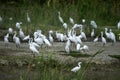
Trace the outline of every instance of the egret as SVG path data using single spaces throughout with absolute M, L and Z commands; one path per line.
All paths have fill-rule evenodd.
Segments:
M 110 38 L 112 42 L 112 46 L 114 42 L 115 43 L 116 42 L 116 38 L 114 32 L 113 34 L 112 29 L 110 29 Z
M 9 42 L 8 37 L 9 39 L 9 33 L 7 33 L 4 37 L 5 48 L 6 47 L 8 47 Z
M 105 28 L 105 34 L 108 40 L 109 38 L 110 40 L 110 33 L 108 32 L 108 28 Z
M 58 13 L 58 17 L 61 23 L 63 24 L 64 22 L 61 16 L 59 10 Z
M 33 38 L 30 38 L 29 40 L 29 44 L 30 43 L 34 46 L 39 48 L 40 46 L 35 42 L 33 42 Z
M 95 35 L 94 29 L 92 29 L 91 36 L 92 37 L 96 36 Z
M 103 36 L 103 32 L 101 32 L 101 40 L 103 44 L 104 47 L 106 44 L 106 40 Z
M 86 45 L 85 45 L 79 49 L 82 50 L 85 52 L 85 51 L 89 51 L 89 47 Z
M 12 34 L 13 33 L 13 29 L 11 28 L 9 28 L 8 31 L 9 34 Z
M 70 48 L 69 48 L 71 44 L 70 40 L 68 38 L 66 44 L 65 49 L 67 53 L 70 53 Z
M 33 57 L 35 57 L 35 53 L 39 54 L 39 52 L 36 48 L 32 43 L 30 40 L 29 44 L 29 48 L 32 52 L 33 53 Z
M 49 40 L 52 45 L 53 45 L 54 40 L 52 36 L 53 31 L 49 31 Z
M 28 35 L 24 37 L 23 40 L 29 40 L 30 36 L 31 35 Z
M 84 38 L 84 40 L 87 40 L 86 34 L 82 31 L 82 27 L 80 31 L 82 38 Z
M 67 23 L 63 23 L 64 30 L 65 29 L 67 29 Z
M 117 25 L 117 28 L 120 29 L 120 20 Z
M 40 37 L 36 38 L 38 37 L 34 37 L 34 41 L 41 46 L 44 44 L 43 38 Z
M 79 51 L 80 49 L 81 44 L 80 46 L 79 42 L 76 46 L 76 50 Z
M 96 44 L 97 41 L 98 43 L 98 36 L 92 41 Z
M 16 36 L 17 32 L 16 34 L 16 30 L 15 33 L 13 37 L 13 41 L 15 42 L 17 48 L 20 48 L 20 44 L 21 44 L 19 37 Z
M 27 11 L 27 20 L 30 24 L 31 20 L 29 16 Z
M 77 66 L 70 70 L 73 72 L 77 72 L 81 67 L 81 63 L 83 62 L 78 62 L 78 66 Z
M 25 36 L 23 30 L 22 32 L 22 28 L 20 28 L 19 33 L 21 39 L 23 40 Z
M 85 19 L 82 19 L 82 23 L 84 24 L 85 23 Z
M 97 25 L 95 21 L 93 20 L 89 23 L 91 24 L 93 28 L 97 28 Z
M 74 21 L 73 18 L 69 17 L 70 23 L 74 25 Z
M 18 29 L 22 28 L 21 27 L 22 22 L 16 22 L 16 28 Z
M 52 45 L 48 39 L 47 39 L 44 35 L 43 40 L 47 46 L 51 47 Z

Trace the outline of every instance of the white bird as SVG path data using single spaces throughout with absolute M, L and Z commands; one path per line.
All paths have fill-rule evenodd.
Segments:
M 73 18 L 69 17 L 70 23 L 74 25 L 74 21 Z
M 31 41 L 29 41 L 29 48 L 32 52 L 33 53 L 33 57 L 35 57 L 35 53 L 39 54 L 39 52 L 36 48 L 34 44 L 33 45 Z
M 86 45 L 85 45 L 79 49 L 82 50 L 85 52 L 85 51 L 89 51 L 89 47 Z
M 79 51 L 80 49 L 81 44 L 80 46 L 79 42 L 76 46 L 76 50 Z
M 58 17 L 61 23 L 63 24 L 64 22 L 61 16 L 59 10 L 58 13 Z
M 117 25 L 117 28 L 120 29 L 120 20 Z
M 5 48 L 6 47 L 8 47 L 9 43 L 8 37 L 9 39 L 9 33 L 7 33 L 4 37 Z
M 29 16 L 27 12 L 27 22 L 29 22 L 30 24 L 31 20 Z
M 52 45 L 53 45 L 54 40 L 52 36 L 52 32 L 49 31 L 49 40 Z
M 93 41 L 94 43 L 98 42 L 98 35 Z
M 94 29 L 92 29 L 91 36 L 92 37 L 96 36 L 95 35 Z
M 71 44 L 70 40 L 68 39 L 66 43 L 65 50 L 67 53 L 70 53 L 70 48 L 69 48 Z
M 47 46 L 51 47 L 52 45 L 48 39 L 47 40 L 46 36 L 43 36 L 43 40 Z
M 33 38 L 30 38 L 29 40 L 29 44 L 30 43 L 34 46 L 39 48 L 40 46 L 35 42 L 33 42 Z
M 23 40 L 25 36 L 23 30 L 22 32 L 22 28 L 20 28 L 19 33 L 21 39 Z
M 86 34 L 82 31 L 82 27 L 80 31 L 80 32 L 83 39 L 86 40 L 87 40 Z
M 20 48 L 20 44 L 21 44 L 19 37 L 16 36 L 17 32 L 16 34 L 16 30 L 15 33 L 13 37 L 13 41 L 15 42 L 17 48 Z
M 97 25 L 95 21 L 93 20 L 89 23 L 91 24 L 93 28 L 97 28 Z
M 8 31 L 9 34 L 12 34 L 13 33 L 13 29 L 11 28 L 9 28 Z
M 105 34 L 108 40 L 109 38 L 110 40 L 110 33 L 108 32 L 108 28 L 105 28 Z
M 31 35 L 28 35 L 24 37 L 23 40 L 29 40 L 30 36 Z
M 63 23 L 64 30 L 65 29 L 67 29 L 67 23 Z
M 78 62 L 78 66 L 77 66 L 70 70 L 73 72 L 77 72 L 80 68 L 81 70 L 81 63 L 83 62 Z
M 101 32 L 101 40 L 103 44 L 103 46 L 105 46 L 107 42 L 106 41 L 106 40 L 103 36 L 103 32 Z
M 16 28 L 18 29 L 22 28 L 21 27 L 22 22 L 16 22 Z
M 115 43 L 116 42 L 116 38 L 114 32 L 113 34 L 112 30 L 111 28 L 109 34 L 110 32 L 110 38 L 112 42 L 112 46 L 114 42 Z
M 43 38 L 40 37 L 36 38 L 34 36 L 34 41 L 41 46 L 45 43 L 44 42 Z
M 85 23 L 85 19 L 82 19 L 82 23 L 84 24 Z

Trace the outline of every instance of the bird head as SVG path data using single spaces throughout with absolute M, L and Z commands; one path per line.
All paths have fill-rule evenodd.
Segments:
M 78 66 L 79 65 L 83 62 L 78 62 Z

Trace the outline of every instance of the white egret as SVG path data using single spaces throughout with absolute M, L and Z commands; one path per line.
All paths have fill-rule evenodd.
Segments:
M 19 37 L 16 36 L 17 32 L 16 34 L 16 30 L 13 37 L 13 41 L 15 42 L 17 48 L 20 48 L 20 44 L 21 44 Z
M 63 24 L 64 22 L 60 14 L 60 11 L 58 11 L 58 17 L 61 23 Z
M 74 25 L 74 21 L 73 18 L 69 17 L 70 23 Z
M 52 36 L 53 31 L 49 31 L 49 40 L 52 45 L 53 45 L 54 40 Z
M 65 29 L 67 29 L 67 23 L 63 23 L 64 30 Z
M 68 53 L 70 53 L 70 48 L 69 48 L 71 44 L 70 40 L 68 38 L 67 40 L 65 48 L 65 51 Z
M 27 11 L 27 20 L 30 24 L 31 20 L 29 16 Z
M 105 28 L 105 34 L 108 40 L 109 38 L 110 40 L 110 33 L 108 32 L 108 28 Z
M 52 45 L 48 39 L 47 39 L 44 35 L 43 40 L 47 46 L 51 47 Z
M 93 20 L 89 23 L 91 24 L 93 28 L 97 28 L 97 25 L 95 21 Z
M 44 44 L 43 38 L 40 37 L 36 38 L 38 37 L 34 37 L 34 41 L 41 46 Z
M 96 44 L 97 41 L 98 43 L 98 36 L 92 41 Z
M 39 54 L 39 51 L 36 49 L 35 44 L 34 46 L 30 40 L 29 44 L 29 48 L 32 52 L 33 53 L 33 57 L 35 57 L 35 53 Z
M 85 51 L 89 51 L 89 47 L 86 45 L 85 45 L 79 49 L 82 50 L 85 52 Z
M 112 42 L 112 46 L 114 42 L 115 43 L 116 42 L 116 38 L 114 32 L 113 34 L 112 29 L 110 29 L 110 38 Z
M 28 35 L 24 37 L 23 40 L 29 40 L 30 36 L 31 35 Z
M 120 29 L 120 20 L 117 25 L 117 28 Z
M 81 44 L 80 46 L 79 42 L 76 46 L 76 50 L 79 51 L 80 49 Z
M 13 33 L 13 29 L 11 28 L 9 28 L 8 31 L 9 34 L 12 34 Z
M 105 46 L 107 42 L 106 41 L 106 40 L 103 36 L 103 32 L 101 32 L 101 40 L 103 44 L 103 46 Z
M 6 47 L 8 47 L 9 43 L 8 37 L 9 39 L 9 33 L 7 33 L 4 37 L 5 48 Z
M 83 39 L 86 40 L 87 40 L 86 34 L 82 31 L 82 26 L 80 32 Z
M 82 19 L 82 23 L 84 24 L 85 23 L 85 19 Z
M 33 38 L 30 38 L 29 40 L 29 44 L 30 43 L 34 46 L 39 48 L 40 46 L 35 42 L 33 42 Z
M 81 70 L 81 63 L 83 62 L 78 62 L 78 66 L 77 66 L 70 70 L 73 72 L 77 72 L 80 68 Z
M 23 30 L 22 32 L 22 28 L 20 28 L 19 33 L 20 38 L 23 40 L 25 36 Z
M 94 29 L 92 29 L 91 36 L 92 37 L 96 36 L 95 35 Z
M 21 27 L 22 22 L 16 22 L 16 28 L 18 29 L 22 28 Z

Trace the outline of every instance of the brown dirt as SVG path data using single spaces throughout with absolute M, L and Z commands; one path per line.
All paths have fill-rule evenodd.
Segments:
M 97 64 L 110 64 L 115 62 L 119 62 L 120 61 L 114 58 L 109 57 L 108 55 L 119 55 L 120 49 L 119 50 L 120 46 L 120 43 L 119 42 L 115 42 L 117 43 L 113 46 L 112 47 L 111 43 L 108 43 L 103 47 L 101 42 L 97 42 L 95 45 L 93 42 L 83 42 L 83 44 L 85 44 L 89 46 L 89 52 L 81 53 L 84 54 L 88 54 L 92 55 L 96 53 L 99 49 L 105 49 L 103 50 L 105 51 L 100 54 L 96 55 L 92 61 L 93 62 Z M 64 49 L 65 43 L 57 42 L 55 42 L 53 46 L 49 48 L 48 47 L 46 50 L 44 45 L 42 49 L 38 49 L 40 50 L 40 56 L 43 53 L 47 53 L 44 55 L 47 55 L 51 53 L 55 53 L 54 54 L 55 59 L 57 59 L 63 62 L 73 62 L 80 61 L 84 61 L 88 62 L 91 57 L 80 57 L 78 58 L 70 56 L 64 56 L 59 54 L 68 54 L 63 51 L 65 51 Z M 11 42 L 12 43 L 10 43 L 8 48 L 5 48 L 4 43 L 3 41 L 0 41 L 0 55 L 12 55 L 16 56 L 27 55 L 31 55 L 31 50 L 30 52 L 29 47 L 27 43 L 23 43 L 21 44 L 21 48 L 16 48 L 15 44 Z M 71 45 L 71 50 L 73 51 L 76 49 L 72 46 Z M 45 51 L 47 52 L 42 52 Z

